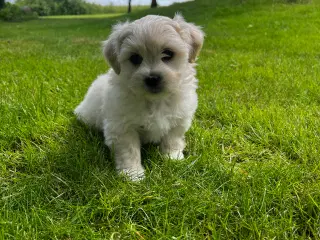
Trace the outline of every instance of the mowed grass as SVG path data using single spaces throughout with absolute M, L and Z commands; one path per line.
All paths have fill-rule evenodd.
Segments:
M 299 4 L 285 4 L 272 1 L 257 2 L 229 0 L 219 3 L 209 0 L 201 0 L 117 17 L 78 19 L 44 19 L 15 23 L 0 23 L 0 230 L 0 239 L 320 239 L 320 234 L 320 58 L 320 8 L 318 2 Z M 116 175 L 111 154 L 104 145 L 102 135 L 76 121 L 72 111 L 82 99 L 92 81 L 108 69 L 101 53 L 101 41 L 106 39 L 113 24 L 120 20 L 135 19 L 150 13 L 172 16 L 178 10 L 190 21 L 202 26 L 206 34 L 205 44 L 198 62 L 199 94 L 199 107 L 192 126 L 187 135 L 186 160 L 179 162 L 167 161 L 160 155 L 156 146 L 145 146 L 142 150 L 144 164 L 147 169 L 147 177 L 144 181 L 132 183 Z
M 75 15 L 60 15 L 46 16 L 40 18 L 42 19 L 87 19 L 102 18 L 106 18 L 117 17 L 122 15 L 125 13 L 109 13 L 107 14 L 95 14 L 89 15 L 91 14 Z
M 128 7 L 126 6 L 109 6 L 110 12 L 111 13 L 91 14 L 69 15 L 61 15 L 43 16 L 39 18 L 44 19 L 86 19 L 91 18 L 89 19 L 100 18 L 105 18 L 118 17 L 127 13 Z M 149 6 L 139 5 L 138 6 L 134 5 L 133 5 L 131 10 L 133 14 L 134 13 L 145 10 L 149 8 Z

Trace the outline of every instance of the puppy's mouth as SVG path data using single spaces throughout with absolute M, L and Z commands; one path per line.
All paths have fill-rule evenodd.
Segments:
M 156 87 L 152 87 L 146 86 L 146 90 L 151 93 L 153 94 L 157 94 L 162 92 L 163 91 L 163 87 L 158 86 Z

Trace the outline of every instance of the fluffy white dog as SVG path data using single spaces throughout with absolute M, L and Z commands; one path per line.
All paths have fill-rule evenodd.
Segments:
M 84 99 L 75 110 L 76 116 L 87 124 L 102 130 L 105 138 L 105 144 L 114 151 L 116 168 L 119 172 L 126 173 L 133 181 L 144 177 L 144 169 L 141 163 L 140 146 L 144 143 L 160 143 L 160 151 L 172 159 L 184 159 L 183 151 L 185 146 L 184 134 L 190 127 L 197 105 L 197 83 L 195 67 L 195 61 L 203 43 L 204 35 L 200 28 L 185 21 L 181 15 L 177 15 L 172 19 L 166 17 L 149 15 L 133 22 L 126 22 L 115 25 L 109 38 L 104 43 L 103 53 L 112 68 L 106 74 L 99 76 L 91 85 Z

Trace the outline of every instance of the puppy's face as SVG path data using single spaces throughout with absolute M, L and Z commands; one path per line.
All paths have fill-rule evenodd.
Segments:
M 202 46 L 203 40 L 203 33 L 199 28 L 192 24 L 186 23 L 182 17 L 178 15 L 173 19 L 159 16 L 147 16 L 131 23 L 127 23 L 116 25 L 111 35 L 104 45 L 104 53 L 106 58 L 125 86 L 129 88 L 136 94 L 151 97 L 157 97 L 164 94 L 177 92 L 182 82 L 189 80 L 182 77 L 187 68 L 187 65 L 194 62 Z

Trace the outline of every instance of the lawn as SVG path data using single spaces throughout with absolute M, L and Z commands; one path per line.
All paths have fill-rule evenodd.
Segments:
M 75 15 L 60 15 L 46 16 L 40 18 L 44 19 L 86 19 L 103 18 L 109 18 L 116 17 L 120 16 L 124 14 L 124 12 L 120 13 L 116 13 L 100 14 L 95 14 L 89 15 L 91 14 Z
M 0 239 L 235 239 L 320 239 L 320 10 L 319 1 L 286 4 L 282 1 L 225 1 L 199 0 L 163 8 L 142 10 L 131 15 L 94 17 L 90 18 L 42 19 L 25 22 L 0 23 Z M 101 54 L 101 41 L 106 39 L 113 24 L 128 18 L 132 20 L 151 13 L 172 16 L 178 10 L 190 21 L 202 26 L 206 34 L 205 44 L 198 61 L 199 105 L 192 127 L 187 134 L 186 160 L 179 162 L 164 160 L 156 146 L 144 146 L 142 152 L 147 178 L 140 182 L 129 182 L 115 174 L 111 153 L 104 145 L 101 134 L 76 121 L 72 111 L 82 99 L 91 82 L 108 68 Z

